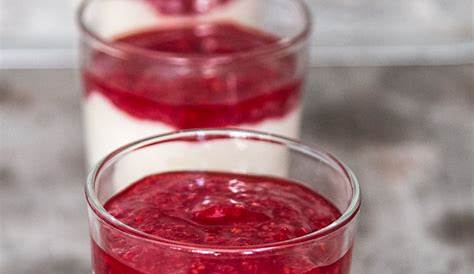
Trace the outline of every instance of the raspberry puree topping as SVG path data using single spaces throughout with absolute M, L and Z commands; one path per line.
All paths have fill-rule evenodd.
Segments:
M 270 244 L 299 237 L 323 228 L 338 218 L 341 214 L 338 209 L 323 197 L 306 187 L 283 179 L 230 173 L 202 172 L 173 172 L 149 176 L 135 183 L 109 200 L 105 205 L 106 210 L 123 223 L 147 234 L 181 243 L 223 247 L 246 247 L 262 244 Z M 94 263 L 97 274 L 178 273 L 225 273 L 242 274 L 247 273 L 348 274 L 350 251 L 338 261 L 328 266 L 312 266 L 308 258 L 310 251 L 303 249 L 288 254 L 292 259 L 271 256 L 254 259 L 242 259 L 236 258 L 219 261 L 218 259 L 185 259 L 173 256 L 169 257 L 158 251 L 148 251 L 136 244 L 131 246 L 121 236 L 110 230 L 108 238 L 111 242 L 105 242 L 107 253 L 95 244 L 94 249 Z
M 149 234 L 176 241 L 180 241 L 188 243 L 225 246 L 245 246 L 277 242 L 301 236 L 325 227 L 340 216 L 339 211 L 330 203 L 318 194 L 303 186 L 280 179 L 234 174 L 197 172 L 184 172 L 182 173 L 167 173 L 150 176 L 136 183 L 107 202 L 105 207 L 111 214 L 124 223 Z
M 136 56 L 125 59 L 97 51 L 93 53 L 89 64 L 83 72 L 87 96 L 96 91 L 104 96 L 118 108 L 129 115 L 138 119 L 162 122 L 176 129 L 211 127 L 237 126 L 241 124 L 254 124 L 270 118 L 276 119 L 281 118 L 298 106 L 302 79 L 298 78 L 296 57 L 292 54 L 277 57 L 264 55 L 259 55 L 234 62 L 230 65 L 205 67 L 210 58 L 203 58 L 198 64 L 178 65 L 168 64 L 148 56 Z M 136 47 L 151 55 L 156 54 L 177 53 L 181 56 L 215 57 L 246 52 L 277 42 L 277 37 L 231 23 L 217 23 L 202 25 L 164 29 L 155 29 L 134 33 L 118 38 L 114 43 Z

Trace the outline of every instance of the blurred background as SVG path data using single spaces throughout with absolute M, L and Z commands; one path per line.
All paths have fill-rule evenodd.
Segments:
M 312 43 L 312 64 L 317 66 L 342 65 L 438 64 L 460 64 L 472 61 L 473 36 L 472 21 L 472 0 L 401 0 L 397 1 L 385 0 L 306 0 L 316 17 L 315 23 L 316 27 Z M 75 8 L 80 0 L 0 0 L 0 27 L 2 66 L 9 68 L 47 67 L 74 67 L 76 54 L 75 47 L 77 32 L 74 14 Z
M 302 140 L 310 144 L 318 144 L 345 160 L 354 170 L 361 182 L 364 194 L 363 208 L 353 263 L 353 274 L 471 274 L 474 267 L 474 59 L 473 0 L 306 0 L 317 19 L 311 46 L 311 67 L 308 78 Z M 85 173 L 80 106 L 81 91 L 77 68 L 77 32 L 74 15 L 79 0 L 0 0 L 0 273 L 17 274 L 90 274 L 86 208 L 82 191 L 85 180 Z

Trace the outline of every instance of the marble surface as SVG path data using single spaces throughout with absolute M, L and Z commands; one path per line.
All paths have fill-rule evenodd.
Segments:
M 303 128 L 303 139 L 310 144 L 318 144 L 333 152 L 351 166 L 360 179 L 363 191 L 363 207 L 353 263 L 353 274 L 470 274 L 474 268 L 474 192 L 473 187 L 474 137 L 474 66 L 455 66 L 446 67 L 315 68 L 310 73 Z M 83 192 L 85 173 L 80 111 L 80 91 L 75 70 L 0 70 L 0 274 L 90 274 L 86 208 Z

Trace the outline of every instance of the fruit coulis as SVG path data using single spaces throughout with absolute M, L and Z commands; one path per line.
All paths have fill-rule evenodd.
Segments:
M 231 173 L 203 172 L 173 172 L 153 175 L 138 181 L 106 202 L 105 207 L 108 212 L 123 223 L 149 235 L 170 241 L 188 244 L 224 247 L 248 247 L 264 244 L 272 244 L 299 237 L 323 228 L 338 218 L 341 214 L 338 209 L 323 197 L 306 187 L 283 179 Z M 211 256 L 203 257 L 188 255 L 181 253 L 170 255 L 163 249 L 143 245 L 138 241 L 132 243 L 127 241 L 123 235 L 113 230 L 107 230 L 100 247 L 94 242 L 94 250 L 93 261 L 95 274 L 151 274 L 158 273 L 215 274 L 220 273 L 243 274 L 248 273 L 265 274 L 347 274 L 349 270 L 350 252 L 332 264 L 324 266 L 313 265 L 311 260 L 312 250 L 304 247 L 290 251 L 286 254 L 271 254 L 253 257 L 242 255 L 230 257 Z
M 164 123 L 176 129 L 235 126 L 260 123 L 265 120 L 282 118 L 298 106 L 302 81 L 294 52 L 279 56 L 257 55 L 250 58 L 237 59 L 226 65 L 209 65 L 216 58 L 232 54 L 244 54 L 256 49 L 277 43 L 278 37 L 232 23 L 218 23 L 147 30 L 126 35 L 115 39 L 113 43 L 141 49 L 146 54 L 125 58 L 108 54 L 98 51 L 93 52 L 83 72 L 87 97 L 96 92 L 107 98 L 116 107 L 134 118 Z M 192 57 L 195 63 L 175 65 L 153 58 L 153 54 L 179 54 L 180 58 Z

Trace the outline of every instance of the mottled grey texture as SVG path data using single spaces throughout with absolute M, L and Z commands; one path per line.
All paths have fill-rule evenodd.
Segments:
M 319 144 L 336 154 L 351 166 L 359 177 L 363 190 L 363 208 L 354 258 L 353 274 L 470 274 L 474 268 L 474 201 L 473 182 L 474 138 L 474 95 L 473 66 L 456 67 L 337 68 L 320 68 L 311 70 L 303 129 L 303 139 L 310 144 Z M 86 211 L 82 188 L 85 181 L 80 112 L 80 94 L 75 71 L 57 70 L 40 70 L 0 71 L 0 214 L 0 272 L 8 274 L 90 274 Z

